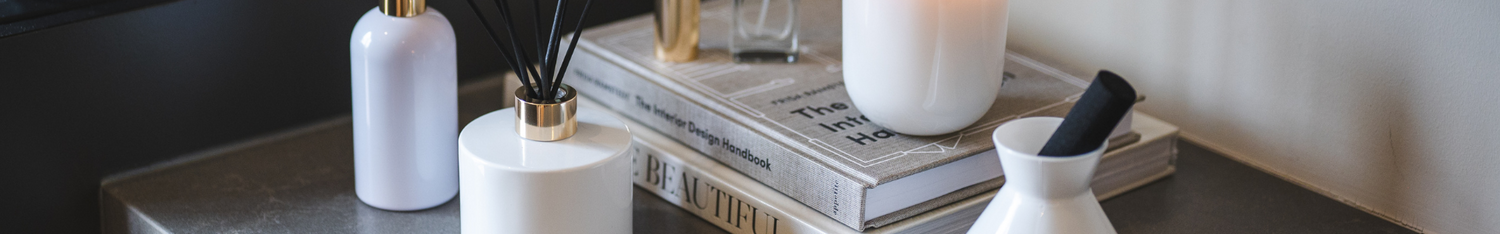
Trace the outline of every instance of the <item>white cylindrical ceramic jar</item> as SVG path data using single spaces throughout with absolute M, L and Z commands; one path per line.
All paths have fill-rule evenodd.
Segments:
M 468 124 L 460 134 L 460 207 L 462 233 L 632 233 L 632 174 L 631 134 L 624 122 L 603 111 L 577 106 L 573 88 L 563 86 L 564 103 L 537 103 L 518 98 L 516 107 L 499 110 L 482 116 Z
M 937 135 L 957 131 L 977 121 L 992 105 L 1001 87 L 1005 50 L 1007 0 L 843 0 L 843 74 L 847 90 L 857 108 L 874 122 L 890 130 L 909 135 Z
M 410 5 L 411 1 L 400 2 L 409 5 L 391 6 L 383 5 L 366 13 L 357 23 L 350 41 L 355 190 L 358 197 L 371 206 L 388 210 L 420 210 L 440 205 L 454 197 L 458 190 L 457 167 L 457 79 L 455 34 L 448 20 L 436 9 Z

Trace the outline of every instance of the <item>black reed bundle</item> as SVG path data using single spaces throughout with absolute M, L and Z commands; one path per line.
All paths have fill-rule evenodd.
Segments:
M 558 56 L 564 17 L 567 12 L 568 0 L 558 0 L 553 12 L 549 30 L 543 31 L 543 15 L 540 0 L 534 0 L 533 4 L 535 35 L 538 53 L 536 59 L 538 67 L 530 66 L 533 62 L 525 49 L 520 47 L 510 5 L 507 0 L 494 0 L 495 6 L 500 13 L 504 28 L 508 33 L 509 49 L 507 49 L 474 0 L 466 0 L 485 28 L 495 45 L 499 48 L 502 58 L 517 76 L 528 91 L 525 95 L 534 100 L 551 103 L 557 96 L 568 66 L 582 31 L 583 23 L 593 0 L 586 0 L 581 11 L 577 16 L 574 29 L 574 35 L 559 65 Z

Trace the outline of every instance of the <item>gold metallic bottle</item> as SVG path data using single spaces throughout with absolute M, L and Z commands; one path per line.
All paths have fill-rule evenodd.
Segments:
M 696 59 L 699 40 L 699 29 L 700 5 L 699 0 L 655 0 L 654 24 L 655 28 L 654 47 L 655 57 L 659 60 L 670 62 L 687 62 Z

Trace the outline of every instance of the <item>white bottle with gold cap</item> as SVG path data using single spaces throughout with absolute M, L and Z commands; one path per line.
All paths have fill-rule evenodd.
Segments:
M 577 106 L 577 95 L 572 87 L 564 85 L 556 98 L 545 100 L 534 100 L 520 94 L 528 88 L 518 88 L 516 92 L 516 107 L 503 109 L 483 115 L 467 125 L 459 135 L 460 159 L 460 196 L 461 230 L 465 233 L 632 233 L 631 135 L 625 123 L 605 112 Z
M 457 167 L 457 78 L 455 34 L 448 20 L 437 10 L 426 7 L 424 0 L 381 0 L 380 6 L 367 12 L 357 23 L 350 41 L 352 87 L 355 188 L 357 196 L 367 204 L 380 209 L 405 211 L 430 208 L 444 203 L 454 197 L 458 190 Z

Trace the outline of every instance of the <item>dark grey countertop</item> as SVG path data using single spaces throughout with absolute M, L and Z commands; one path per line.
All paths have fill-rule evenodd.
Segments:
M 351 124 L 348 118 L 339 118 L 274 135 L 187 156 L 180 159 L 110 177 L 100 185 L 104 233 L 458 233 L 459 227 L 457 199 L 432 209 L 410 212 L 383 211 L 362 204 L 353 193 Z M 1120 233 L 1415 233 L 1408 229 L 1247 166 L 1188 142 L 1181 142 L 1176 174 L 1103 202 L 1102 206 Z M 635 189 L 634 233 L 724 233 L 718 228 L 642 190 Z M 489 79 L 465 85 L 461 92 L 460 115 L 463 124 L 484 113 L 502 107 L 499 80 Z

